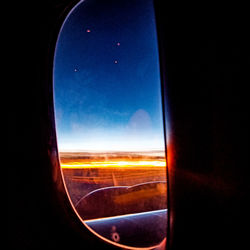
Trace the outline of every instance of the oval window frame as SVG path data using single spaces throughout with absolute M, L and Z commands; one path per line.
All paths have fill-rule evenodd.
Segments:
M 54 146 L 50 153 L 50 157 L 52 165 L 52 175 L 54 183 L 56 183 L 56 189 L 59 195 L 57 195 L 61 203 L 65 205 L 64 212 L 67 216 L 70 223 L 77 227 L 77 231 L 79 231 L 83 238 L 87 237 L 92 240 L 97 240 L 98 238 L 100 244 L 107 244 L 105 248 L 107 247 L 112 249 L 114 247 L 120 249 L 131 249 L 145 250 L 162 249 L 166 246 L 166 242 L 167 236 L 158 244 L 154 246 L 148 247 L 134 247 L 121 244 L 108 239 L 94 231 L 91 227 L 87 225 L 78 213 L 72 201 L 66 185 L 64 175 L 61 167 L 60 158 L 57 141 L 57 137 L 55 117 L 54 78 L 54 67 L 55 57 L 58 39 L 65 23 L 73 11 L 81 4 L 86 0 L 81 0 L 79 1 L 74 1 L 66 6 L 62 14 L 60 15 L 59 20 L 55 29 L 57 31 L 54 40 L 53 58 L 52 69 L 52 81 L 53 117 L 53 123 L 55 135 L 55 149 Z M 161 79 L 161 90 L 162 100 L 163 116 L 165 116 L 164 105 L 165 107 L 165 98 L 163 95 L 163 84 Z M 166 133 L 165 118 L 163 117 L 164 136 L 165 148 L 165 155 L 167 155 L 166 138 Z M 169 213 L 167 213 L 167 228 L 169 223 Z M 166 169 L 167 175 L 166 175 L 168 181 L 168 169 L 167 163 Z M 157 40 L 159 44 L 159 38 L 157 33 Z M 167 180 L 167 195 L 168 193 L 168 182 Z M 159 55 L 159 60 L 161 63 L 161 59 Z M 157 27 L 157 20 L 155 20 L 156 25 Z M 167 199 L 167 203 L 169 203 L 168 198 Z M 166 161 L 167 162 L 167 157 L 165 157 Z M 160 68 L 160 74 L 161 72 L 161 66 Z M 77 221 L 75 220 L 77 217 Z M 168 230 L 165 231 L 168 232 Z

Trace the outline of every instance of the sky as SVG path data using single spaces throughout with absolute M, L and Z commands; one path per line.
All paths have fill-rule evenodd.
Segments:
M 54 59 L 54 98 L 57 138 L 59 151 L 127 151 L 162 150 L 164 145 L 159 64 L 158 52 L 153 4 L 151 0 L 106 0 L 85 0 L 76 6 L 69 14 L 65 20 L 58 37 Z

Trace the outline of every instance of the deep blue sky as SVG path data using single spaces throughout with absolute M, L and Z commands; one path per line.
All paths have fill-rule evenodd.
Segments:
M 65 21 L 60 32 L 55 53 L 54 68 L 54 90 L 57 134 L 59 150 L 139 150 L 163 148 L 163 133 L 158 53 L 153 5 L 151 0 L 110 0 L 106 1 L 100 0 L 86 0 L 73 9 Z

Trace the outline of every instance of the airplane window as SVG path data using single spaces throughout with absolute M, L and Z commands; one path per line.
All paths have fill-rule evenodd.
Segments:
M 70 11 L 61 28 L 56 45 L 53 76 L 55 117 L 58 149 L 62 174 L 67 192 L 72 205 L 85 226 L 97 236 L 112 244 L 128 249 L 141 248 L 153 249 L 157 248 L 166 242 L 167 208 L 167 185 L 164 134 L 161 95 L 161 89 L 156 27 L 153 4 L 153 0 L 86 0 L 80 2 Z

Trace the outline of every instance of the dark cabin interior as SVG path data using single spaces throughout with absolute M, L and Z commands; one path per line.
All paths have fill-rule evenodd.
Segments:
M 162 78 L 164 86 L 164 96 L 167 101 L 166 112 L 170 118 L 171 136 L 172 143 L 169 151 L 172 156 L 168 174 L 169 216 L 167 249 L 172 250 L 193 249 L 245 249 L 248 235 L 249 207 L 247 200 L 249 196 L 249 177 L 247 173 L 249 162 L 248 112 L 249 100 L 248 84 L 246 76 L 249 70 L 249 56 L 246 49 L 246 7 L 238 3 L 228 2 L 224 4 L 218 2 L 206 1 L 180 3 L 175 1 L 156 1 L 155 6 L 158 28 Z M 54 187 L 53 175 L 50 168 L 51 162 L 51 148 L 55 147 L 53 120 L 52 79 L 53 53 L 59 27 L 65 13 L 75 5 L 77 1 L 63 0 L 35 1 L 15 3 L 15 28 L 12 32 L 15 51 L 13 55 L 10 76 L 8 106 L 8 148 L 9 154 L 7 162 L 12 164 L 8 168 L 8 249 L 114 249 L 97 238 L 86 229 L 79 232 L 80 222 L 70 209 L 67 202 L 59 201 L 57 192 Z

